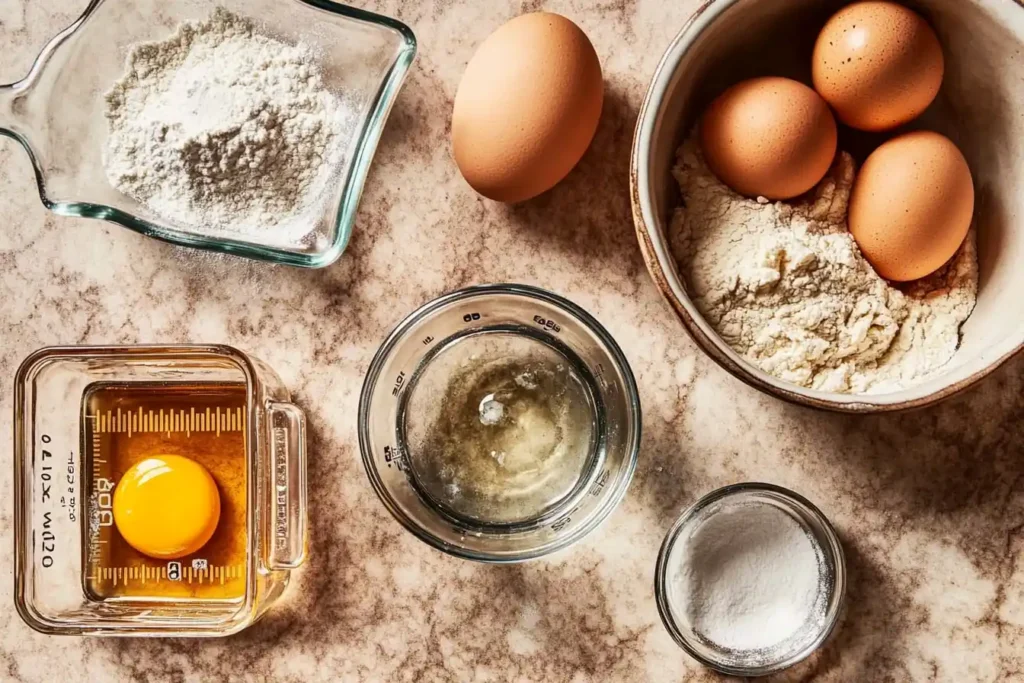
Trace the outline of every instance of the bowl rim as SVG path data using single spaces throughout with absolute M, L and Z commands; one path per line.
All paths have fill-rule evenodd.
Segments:
M 358 141 L 344 177 L 337 178 L 344 189 L 333 218 L 335 231 L 332 241 L 323 250 L 307 253 L 219 236 L 210 236 L 167 228 L 114 207 L 86 201 L 55 201 L 48 196 L 44 172 L 28 140 L 16 131 L 0 127 L 0 135 L 12 138 L 25 149 L 33 166 L 39 198 L 45 207 L 58 215 L 106 220 L 146 236 L 175 245 L 228 254 L 280 264 L 310 268 L 321 268 L 333 264 L 345 250 L 350 239 L 363 189 L 376 148 L 393 105 L 416 55 L 417 41 L 411 29 L 403 23 L 390 17 L 328 0 L 289 0 L 297 3 L 366 24 L 370 24 L 393 31 L 398 38 L 393 59 L 371 100 L 371 105 L 356 134 Z M 9 88 L 13 91 L 30 89 L 58 48 L 81 28 L 106 0 L 91 0 L 77 19 L 47 42 L 34 60 L 29 72 L 22 80 L 0 85 L 0 92 Z
M 667 85 L 674 75 L 679 63 L 696 40 L 718 16 L 741 0 L 706 0 L 687 20 L 666 49 L 650 82 L 637 117 L 631 153 L 629 177 L 632 214 L 641 254 L 655 285 L 696 345 L 731 375 L 753 388 L 790 403 L 827 411 L 856 414 L 888 413 L 930 406 L 963 392 L 996 370 L 1024 348 L 1024 338 L 982 368 L 967 377 L 919 396 L 893 401 L 877 400 L 894 394 L 847 394 L 807 389 L 770 376 L 743 359 L 712 331 L 694 305 L 672 266 L 666 267 L 666 259 L 674 258 L 651 237 L 658 225 L 651 196 L 642 188 L 647 188 L 649 150 Z M 1024 9 L 1024 0 L 1011 0 L 1019 8 Z

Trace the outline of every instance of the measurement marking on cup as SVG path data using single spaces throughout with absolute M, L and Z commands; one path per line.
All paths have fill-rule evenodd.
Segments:
M 151 410 L 144 412 L 140 406 L 137 412 L 125 413 L 119 409 L 115 412 L 109 410 L 104 414 L 87 414 L 87 418 L 93 420 L 93 448 L 99 450 L 99 434 L 125 434 L 129 437 L 143 433 L 165 433 L 169 435 L 183 432 L 187 438 L 194 432 L 215 432 L 218 437 L 223 432 L 241 432 L 246 430 L 246 416 L 243 407 L 228 409 L 217 408 L 211 411 L 208 407 L 204 413 L 196 413 L 194 407 L 187 412 L 183 409 L 175 411 Z
M 100 476 L 100 465 L 105 463 L 106 461 L 100 457 L 101 449 L 101 441 L 99 432 L 94 429 L 92 436 L 92 448 L 93 458 L 92 469 L 93 477 L 98 479 Z
M 396 377 L 392 391 L 392 396 L 397 396 L 405 383 L 405 379 L 406 379 L 404 371 L 403 371 Z
M 557 333 L 561 332 L 561 326 L 552 320 L 536 315 L 532 318 L 539 326 Z
M 133 583 L 144 584 L 155 581 L 173 581 L 181 583 L 213 583 L 218 582 L 222 585 L 229 580 L 241 577 L 243 573 L 242 565 L 210 565 L 204 560 L 192 560 L 192 564 L 183 564 L 179 561 L 169 561 L 166 566 L 154 567 L 145 565 L 135 566 L 97 567 L 97 572 L 87 577 L 91 581 L 109 581 L 115 586 L 127 586 Z
M 399 471 L 405 472 L 405 460 L 403 454 L 393 447 L 389 445 L 384 448 L 385 461 L 388 467 L 392 467 L 392 463 Z

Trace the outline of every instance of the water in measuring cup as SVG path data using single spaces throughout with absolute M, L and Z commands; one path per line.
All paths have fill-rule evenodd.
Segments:
M 86 549 L 84 586 L 91 598 L 101 600 L 127 598 L 237 600 L 244 596 L 246 583 L 247 511 L 246 388 L 243 384 L 204 383 L 180 384 L 156 383 L 109 384 L 92 384 L 83 397 L 86 509 L 83 519 Z M 171 560 L 152 558 L 133 548 L 119 533 L 114 519 L 113 498 L 118 482 L 129 468 L 147 458 L 160 455 L 178 455 L 195 461 L 204 466 L 216 482 L 220 498 L 220 514 L 214 534 L 197 552 Z
M 534 336 L 503 331 L 486 331 L 467 335 L 446 345 L 424 365 L 411 382 L 404 411 L 404 445 L 412 474 L 423 492 L 455 516 L 484 524 L 516 524 L 538 519 L 577 491 L 593 468 L 597 429 L 595 403 L 579 362 Z

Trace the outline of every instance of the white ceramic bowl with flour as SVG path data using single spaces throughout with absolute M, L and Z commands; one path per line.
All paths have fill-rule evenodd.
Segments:
M 659 554 L 655 579 L 655 594 L 661 619 L 676 643 L 701 663 L 723 673 L 740 676 L 764 676 L 784 669 L 810 656 L 832 633 L 842 614 L 846 584 L 845 556 L 836 532 L 821 512 L 810 502 L 791 491 L 770 484 L 747 483 L 728 486 L 709 493 L 684 512 L 666 535 Z
M 654 280 L 696 342 L 724 368 L 742 380 L 774 396 L 805 405 L 849 412 L 889 411 L 930 404 L 962 390 L 995 369 L 1024 345 L 1024 313 L 1018 293 L 1024 284 L 1024 196 L 1018 190 L 1024 183 L 1024 92 L 1019 76 L 1024 70 L 1024 8 L 1014 0 L 919 0 L 905 3 L 922 13 L 936 29 L 946 56 L 946 73 L 941 95 L 922 120 L 922 125 L 950 135 L 960 145 L 973 171 L 978 199 L 975 217 L 980 274 L 976 308 L 961 329 L 960 346 L 950 361 L 918 383 L 881 393 L 842 393 L 807 388 L 770 375 L 727 344 L 700 312 L 687 285 L 689 273 L 681 272 L 672 251 L 671 218 L 680 201 L 679 187 L 671 175 L 677 152 L 708 102 L 729 84 L 757 75 L 783 75 L 809 82 L 810 54 L 817 33 L 832 12 L 845 3 L 837 0 L 710 0 L 691 18 L 667 51 L 653 79 L 639 117 L 632 158 L 631 191 L 639 244 Z

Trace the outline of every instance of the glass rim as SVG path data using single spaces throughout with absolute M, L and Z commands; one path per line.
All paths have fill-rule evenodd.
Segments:
M 334 238 L 326 249 L 311 253 L 303 253 L 222 236 L 207 236 L 167 228 L 114 207 L 87 201 L 55 201 L 47 195 L 45 175 L 29 142 L 19 133 L 0 127 L 0 135 L 12 138 L 25 149 L 32 165 L 40 200 L 47 209 L 58 215 L 105 220 L 146 236 L 175 245 L 280 264 L 309 268 L 323 268 L 335 262 L 345 250 L 351 237 L 364 184 L 387 118 L 417 52 L 417 41 L 411 29 L 398 20 L 366 10 L 337 3 L 330 0 L 293 0 L 315 8 L 357 21 L 392 29 L 402 37 L 401 46 L 373 98 L 369 112 L 363 119 L 352 161 L 344 178 L 337 179 L 344 189 L 334 219 Z M 58 46 L 76 33 L 106 0 L 91 0 L 80 16 L 46 43 L 34 60 L 27 77 L 9 84 L 0 84 L 0 88 L 30 88 Z
M 373 357 L 362 386 L 358 410 L 358 439 L 363 465 L 374 491 L 389 512 L 404 528 L 426 544 L 449 555 L 478 562 L 497 564 L 510 564 L 538 558 L 568 547 L 597 528 L 619 504 L 627 491 L 637 465 L 642 431 L 642 415 L 638 389 L 631 368 L 617 343 L 595 318 L 576 304 L 552 292 L 529 285 L 500 283 L 466 287 L 443 295 L 427 302 L 403 318 L 390 332 Z M 452 544 L 424 529 L 404 512 L 391 495 L 379 474 L 370 444 L 369 414 L 370 404 L 384 365 L 394 349 L 412 326 L 452 303 L 492 295 L 511 295 L 545 302 L 559 308 L 594 334 L 606 348 L 623 380 L 629 410 L 636 422 L 619 479 L 608 495 L 582 525 L 569 534 L 528 550 L 504 553 L 470 550 Z M 440 516 L 431 502 L 423 501 L 425 506 Z
M 845 601 L 847 584 L 845 554 L 836 529 L 820 509 L 803 496 L 785 487 L 763 482 L 742 482 L 724 486 L 705 494 L 682 512 L 669 529 L 660 547 L 655 570 L 654 589 L 658 612 L 664 626 L 678 646 L 699 663 L 720 673 L 735 676 L 765 676 L 780 672 L 804 660 L 820 648 L 833 632 L 839 623 Z M 813 522 L 813 526 L 825 536 L 827 544 L 814 540 L 815 545 L 827 556 L 831 556 L 835 569 L 834 583 L 826 604 L 825 620 L 821 629 L 806 646 L 778 662 L 760 666 L 733 666 L 707 658 L 694 646 L 684 629 L 680 628 L 673 616 L 668 597 L 668 559 L 683 531 L 706 508 L 725 499 L 744 494 L 766 494 L 790 508 L 807 514 Z

